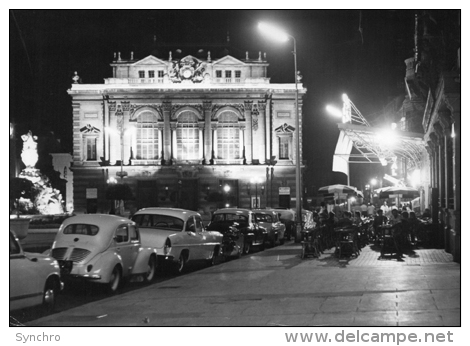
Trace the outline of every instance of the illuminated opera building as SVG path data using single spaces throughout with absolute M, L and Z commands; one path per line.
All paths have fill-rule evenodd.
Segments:
M 103 84 L 81 84 L 77 73 L 68 92 L 72 99 L 73 113 L 73 140 L 74 210 L 78 212 L 109 212 L 109 203 L 106 199 L 106 190 L 111 183 L 124 183 L 130 186 L 135 198 L 127 203 L 129 210 L 145 207 L 169 206 L 197 210 L 207 215 L 213 209 L 227 206 L 250 207 L 293 206 L 295 198 L 295 170 L 297 157 L 295 148 L 296 136 L 302 136 L 301 129 L 295 128 L 295 84 L 271 84 L 268 75 L 268 64 L 265 53 L 257 52 L 253 58 L 247 51 L 242 58 L 226 54 L 221 57 L 211 56 L 211 51 L 195 54 L 167 51 L 165 58 L 150 55 L 137 60 L 131 51 L 126 57 L 117 52 L 111 64 L 113 73 L 111 78 L 106 78 Z M 300 120 L 302 115 L 302 99 L 307 90 L 298 82 Z

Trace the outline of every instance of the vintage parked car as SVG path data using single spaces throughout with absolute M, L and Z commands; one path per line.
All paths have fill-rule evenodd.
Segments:
M 9 278 L 10 311 L 34 306 L 43 304 L 46 311 L 51 312 L 54 308 L 56 296 L 63 288 L 63 284 L 61 280 L 59 265 L 57 261 L 50 257 L 42 254 L 24 252 L 14 232 L 10 230 L 9 235 L 9 253 L 10 257 Z
M 285 225 L 286 229 L 285 233 L 285 237 L 287 240 L 291 240 L 291 238 L 295 238 L 295 211 L 294 211 L 290 209 L 269 209 L 278 213 L 280 221 Z
M 216 230 L 222 233 L 225 233 L 227 229 L 231 229 L 236 228 L 242 234 L 244 239 L 243 252 L 246 254 L 250 252 L 252 246 L 257 246 L 261 249 L 264 249 L 265 242 L 267 241 L 267 230 L 258 223 L 255 213 L 249 209 L 223 208 L 214 212 L 210 226 L 209 224 L 210 229 Z
M 216 231 L 220 232 L 223 236 L 221 253 L 225 260 L 229 259 L 229 258 L 234 256 L 238 258 L 242 256 L 244 249 L 245 237 L 243 233 L 236 227 L 233 224 L 231 225 L 223 220 L 222 214 L 219 214 L 219 217 L 209 223 L 206 230 L 212 231 Z
M 63 222 L 57 234 L 51 250 L 51 255 L 59 262 L 62 277 L 69 280 L 80 279 L 107 285 L 108 290 L 112 293 L 116 292 L 120 286 L 123 278 L 129 278 L 140 275 L 146 283 L 152 281 L 155 277 L 157 265 L 157 250 L 153 247 L 142 245 L 139 231 L 134 222 L 126 218 L 112 215 L 88 214 L 70 217 Z
M 262 227 L 266 228 L 268 235 L 268 240 L 272 248 L 274 247 L 278 241 L 281 245 L 285 243 L 285 236 L 286 226 L 281 222 L 279 218 L 279 214 L 275 211 L 271 210 L 259 209 L 255 209 L 254 212 L 259 223 Z
M 200 214 L 194 211 L 174 208 L 142 208 L 132 216 L 132 220 L 138 225 L 141 235 L 143 244 L 157 248 L 161 263 L 165 263 L 176 264 L 175 268 L 179 273 L 183 272 L 188 262 L 198 260 L 205 260 L 210 264 L 216 264 L 219 259 L 223 235 L 215 231 L 206 231 Z

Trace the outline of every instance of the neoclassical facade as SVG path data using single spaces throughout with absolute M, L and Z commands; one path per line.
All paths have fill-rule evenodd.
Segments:
M 113 77 L 105 79 L 103 84 L 80 84 L 78 74 L 68 92 L 72 99 L 73 113 L 73 137 L 74 207 L 75 212 L 108 212 L 110 202 L 106 200 L 106 188 L 114 181 L 129 184 L 136 199 L 129 204 L 130 208 L 157 206 L 174 206 L 206 212 L 222 206 L 259 207 L 286 205 L 295 199 L 295 167 L 297 158 L 295 148 L 296 136 L 302 136 L 301 129 L 295 128 L 295 84 L 271 84 L 267 74 L 268 64 L 265 55 L 260 54 L 254 59 L 250 59 L 247 52 L 243 61 L 227 55 L 219 59 L 212 59 L 209 52 L 204 60 L 190 55 L 174 60 L 170 51 L 167 61 L 151 55 L 139 60 L 134 59 L 132 52 L 129 59 L 123 59 L 119 52 L 112 63 Z M 307 90 L 298 83 L 299 106 L 298 113 L 302 120 L 302 99 Z M 290 191 L 290 198 L 285 198 L 284 191 Z M 280 187 L 284 195 L 279 196 Z
M 415 115 L 414 127 L 420 127 L 424 133 L 424 139 L 425 151 L 422 157 L 421 174 L 422 189 L 425 193 L 425 204 L 432 212 L 433 224 L 439 226 L 439 243 L 443 245 L 448 253 L 452 253 L 455 261 L 460 262 L 461 256 L 461 99 L 461 84 L 460 11 L 454 11 L 448 19 L 437 21 L 426 12 L 420 17 L 416 15 L 416 25 L 415 56 L 406 60 L 407 69 L 406 80 L 409 97 L 403 106 Z

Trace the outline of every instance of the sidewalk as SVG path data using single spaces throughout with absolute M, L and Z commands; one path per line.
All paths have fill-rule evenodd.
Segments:
M 318 258 L 300 259 L 300 244 L 289 243 L 284 245 L 253 254 L 134 291 L 112 297 L 30 322 L 26 325 L 36 326 L 288 326 L 460 326 L 460 265 L 451 261 L 453 257 L 442 250 L 430 249 L 417 250 L 413 257 L 406 256 L 402 262 L 392 259 L 378 260 L 379 253 L 366 246 L 357 259 L 338 261 L 330 250 Z

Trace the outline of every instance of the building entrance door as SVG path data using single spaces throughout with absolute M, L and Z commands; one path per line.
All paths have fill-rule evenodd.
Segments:
M 154 180 L 138 180 L 137 183 L 137 196 L 136 200 L 137 208 L 139 209 L 147 207 L 158 207 L 158 195 L 157 182 Z
M 198 199 L 199 194 L 198 193 L 198 179 L 182 179 L 178 181 L 181 182 L 180 187 L 180 191 L 178 204 L 180 208 L 184 209 L 197 211 L 199 206 Z

